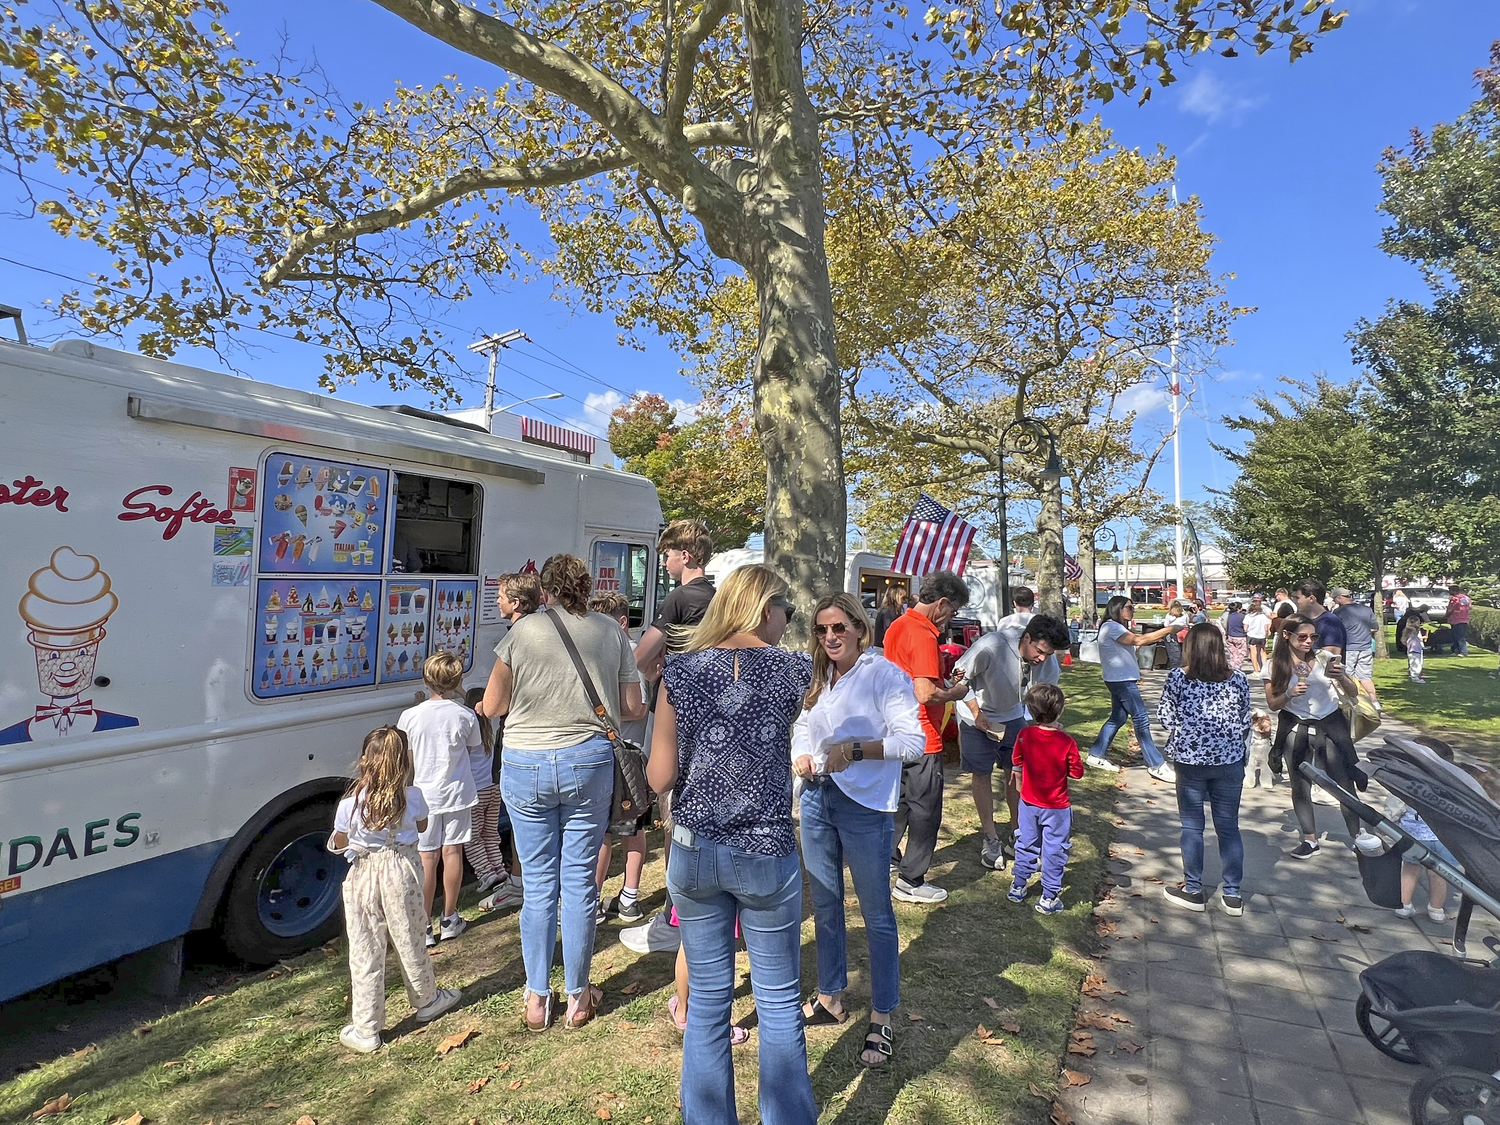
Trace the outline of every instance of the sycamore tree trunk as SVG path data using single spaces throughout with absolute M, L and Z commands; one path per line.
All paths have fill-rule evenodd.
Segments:
M 1044 482 L 1039 490 L 1040 500 L 1037 528 L 1039 540 L 1037 610 L 1066 621 L 1066 600 L 1064 588 L 1063 537 L 1064 518 L 1062 489 L 1060 481 Z
M 1386 658 L 1390 655 L 1385 626 L 1382 585 L 1385 561 L 1384 552 L 1381 544 L 1377 543 L 1373 548 L 1371 556 L 1373 578 L 1372 583 L 1372 609 L 1377 625 L 1375 632 L 1375 657 Z
M 1096 528 L 1075 524 L 1078 536 L 1077 562 L 1083 574 L 1079 581 L 1080 617 L 1083 625 L 1092 626 L 1096 624 L 1097 618 L 1095 590 L 1096 586 L 1097 555 L 1095 541 Z
M 794 640 L 807 636 L 811 606 L 822 594 L 843 588 L 847 513 L 839 418 L 841 390 L 835 350 L 833 300 L 824 242 L 825 228 L 820 135 L 817 117 L 804 85 L 801 39 L 803 4 L 798 0 L 761 0 L 743 5 L 755 108 L 751 123 L 754 170 L 746 200 L 751 238 L 742 263 L 757 287 L 759 335 L 753 378 L 755 426 L 767 461 L 766 562 L 789 581 L 802 614 L 793 622 Z

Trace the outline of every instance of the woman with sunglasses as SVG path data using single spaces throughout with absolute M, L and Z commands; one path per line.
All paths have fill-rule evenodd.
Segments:
M 673 831 L 666 878 L 676 910 L 692 988 L 684 1044 L 680 1100 L 684 1125 L 733 1125 L 737 1119 L 731 1052 L 731 1011 L 735 982 L 734 924 L 737 915 L 748 952 L 760 1033 L 759 1113 L 765 1125 L 812 1125 L 817 1116 L 808 1070 L 800 998 L 801 873 L 792 821 L 791 732 L 812 678 L 807 658 L 776 647 L 793 616 L 787 584 L 771 569 L 755 564 L 734 570 L 720 587 L 685 652 L 666 657 L 647 777 L 655 792 L 672 791 Z
M 1280 713 L 1277 731 L 1267 764 L 1279 775 L 1289 757 L 1293 808 L 1304 839 L 1288 854 L 1294 859 L 1309 859 L 1319 853 L 1311 781 L 1302 776 L 1298 766 L 1310 760 L 1344 788 L 1363 787 L 1367 781 L 1359 766 L 1348 719 L 1341 709 L 1336 684 L 1349 694 L 1358 694 L 1358 684 L 1348 675 L 1338 654 L 1316 652 L 1319 634 L 1315 620 L 1299 613 L 1286 616 L 1272 658 L 1266 692 L 1267 706 Z M 1340 807 L 1352 842 L 1360 833 L 1360 822 L 1353 812 Z
M 872 1011 L 861 1062 L 868 1067 L 883 1066 L 894 1050 L 891 1014 L 899 1001 L 898 937 L 888 872 L 901 779 L 901 763 L 922 759 L 926 741 L 919 718 L 912 680 L 905 672 L 869 649 L 871 638 L 865 614 L 851 594 L 840 592 L 823 597 L 814 610 L 812 682 L 792 735 L 793 771 L 804 781 L 800 800 L 802 853 L 813 897 L 818 971 L 817 995 L 802 1008 L 807 1024 L 841 1024 L 848 1018 L 840 998 L 848 983 L 843 868 L 848 862 L 864 922 L 869 951 Z

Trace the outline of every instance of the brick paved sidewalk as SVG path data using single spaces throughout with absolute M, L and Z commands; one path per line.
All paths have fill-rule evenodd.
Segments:
M 1162 886 L 1182 881 L 1174 791 L 1133 768 L 1120 775 L 1128 782 L 1117 807 L 1118 829 L 1110 866 L 1114 884 L 1097 914 L 1114 929 L 1098 971 L 1106 983 L 1084 999 L 1083 1016 L 1096 1012 L 1123 1015 L 1129 1023 L 1091 1020 L 1095 1056 L 1070 1055 L 1066 1065 L 1091 1079 L 1067 1090 L 1062 1100 L 1078 1125 L 1407 1125 L 1407 1094 L 1419 1070 L 1384 1057 L 1360 1035 L 1353 1015 L 1360 969 L 1402 949 L 1434 949 L 1450 954 L 1453 923 L 1432 924 L 1421 909 L 1411 921 L 1368 903 L 1338 809 L 1320 805 L 1316 813 L 1325 848 L 1310 861 L 1292 860 L 1285 854 L 1298 840 L 1288 787 L 1246 790 L 1240 815 L 1246 854 L 1244 916 L 1225 916 L 1216 892 L 1202 915 L 1166 902 Z M 1220 864 L 1210 822 L 1206 837 L 1205 888 L 1217 886 Z M 1469 941 L 1470 954 L 1483 950 L 1481 936 L 1497 931 L 1488 916 L 1476 911 Z M 1141 688 L 1153 707 L 1164 673 L 1148 674 Z M 1390 720 L 1370 743 L 1412 729 Z M 1425 906 L 1425 884 L 1414 901 Z

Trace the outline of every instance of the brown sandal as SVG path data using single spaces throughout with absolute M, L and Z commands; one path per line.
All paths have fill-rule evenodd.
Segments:
M 603 998 L 602 990 L 596 986 L 588 985 L 578 998 L 578 1005 L 565 1016 L 564 1025 L 565 1030 L 576 1030 L 590 1023 L 597 1013 L 597 1009 Z
M 528 1029 L 532 1031 L 543 1031 L 550 1027 L 553 1017 L 553 1008 L 554 994 L 550 989 L 546 995 L 541 1021 L 533 1021 L 529 1013 L 529 999 L 536 994 L 526 990 L 523 1000 L 523 1018 Z

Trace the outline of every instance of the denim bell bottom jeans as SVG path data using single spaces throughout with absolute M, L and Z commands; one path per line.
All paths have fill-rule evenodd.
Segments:
M 1136 681 L 1105 682 L 1111 698 L 1111 712 L 1088 754 L 1092 758 L 1105 759 L 1113 737 L 1129 722 L 1133 723 L 1142 753 L 1151 768 L 1161 766 L 1165 759 L 1156 746 L 1151 733 L 1149 713 Z
M 502 795 L 511 820 L 513 839 L 521 868 L 524 902 L 520 912 L 521 943 L 528 990 L 535 994 L 547 996 L 561 914 L 565 990 L 570 997 L 579 995 L 587 987 L 593 951 L 598 890 L 595 880 L 595 868 L 608 823 L 613 793 L 614 763 L 611 743 L 601 735 L 570 747 L 553 750 L 531 750 L 505 745 L 502 752 Z
M 699 837 L 690 843 L 674 833 L 667 874 L 689 972 L 689 996 L 680 1092 L 683 1125 L 737 1125 L 731 1050 L 731 1010 L 735 980 L 734 924 L 737 915 L 748 953 L 759 1028 L 759 1112 L 762 1125 L 814 1125 L 817 1115 L 809 1074 L 800 998 L 801 867 L 797 855 L 773 856 L 750 853 Z

